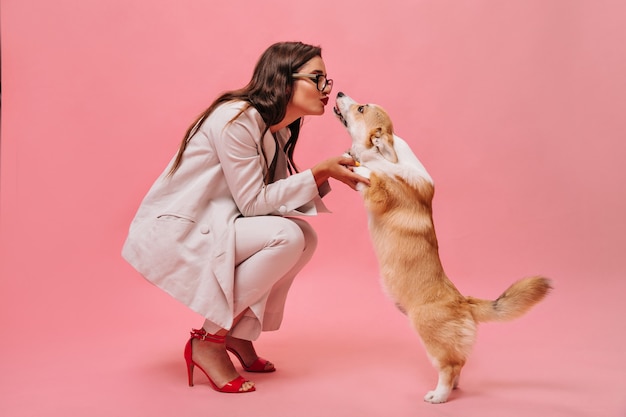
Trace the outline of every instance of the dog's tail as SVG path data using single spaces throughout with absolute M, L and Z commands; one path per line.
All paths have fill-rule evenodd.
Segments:
M 551 281 L 543 277 L 536 276 L 522 279 L 513 284 L 494 301 L 479 299 L 472 297 L 465 297 L 472 308 L 472 313 L 476 322 L 503 321 L 508 321 L 518 318 L 546 296 L 552 288 Z

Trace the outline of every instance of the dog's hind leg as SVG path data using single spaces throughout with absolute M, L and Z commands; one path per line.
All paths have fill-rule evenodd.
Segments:
M 458 389 L 460 378 L 460 372 L 459 374 L 454 381 L 453 386 L 453 390 L 454 390 Z
M 463 364 L 446 364 L 438 368 L 439 373 L 438 382 L 436 387 L 433 391 L 429 391 L 424 397 L 424 401 L 435 404 L 446 402 L 452 390 L 457 387 L 460 374 Z
M 424 400 L 431 403 L 441 403 L 446 402 L 452 390 L 458 387 L 461 371 L 467 360 L 476 336 L 476 327 L 471 317 L 461 317 L 454 319 L 447 319 L 440 321 L 431 319 L 425 325 L 423 321 L 417 323 L 416 327 L 421 330 L 420 334 L 429 357 L 433 365 L 438 371 L 438 382 L 436 388 L 425 395 Z

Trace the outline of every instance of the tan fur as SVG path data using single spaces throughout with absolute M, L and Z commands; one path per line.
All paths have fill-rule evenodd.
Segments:
M 440 260 L 432 213 L 434 186 L 424 168 L 407 146 L 401 147 L 402 140 L 394 135 L 391 120 L 383 109 L 373 104 L 361 105 L 339 92 L 335 112 L 351 134 L 353 143 L 350 153 L 369 172 L 370 186 L 361 190 L 369 217 L 369 228 L 385 289 L 401 311 L 406 314 L 420 337 L 433 364 L 439 372 L 439 380 L 436 388 L 423 398 L 430 403 L 446 402 L 451 390 L 457 387 L 461 370 L 465 364 L 475 341 L 478 322 L 511 320 L 520 316 L 545 297 L 551 288 L 550 280 L 542 277 L 530 277 L 517 281 L 495 300 L 486 300 L 463 296 L 446 275 Z

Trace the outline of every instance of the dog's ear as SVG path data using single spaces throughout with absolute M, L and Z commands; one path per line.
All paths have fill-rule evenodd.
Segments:
M 397 163 L 398 159 L 397 155 L 393 146 L 393 136 L 385 132 L 380 128 L 376 128 L 372 133 L 371 137 L 371 141 L 374 146 L 383 157 L 387 160 L 393 163 Z

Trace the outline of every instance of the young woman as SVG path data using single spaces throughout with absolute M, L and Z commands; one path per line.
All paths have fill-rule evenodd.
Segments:
M 274 364 L 257 356 L 252 343 L 263 331 L 277 330 L 281 323 L 287 293 L 295 276 L 311 258 L 317 243 L 316 233 L 305 221 L 291 216 L 310 215 L 327 211 L 320 198 L 330 191 L 328 179 L 332 177 L 355 189 L 357 182 L 368 183 L 366 179 L 352 172 L 353 160 L 342 156 L 331 157 L 302 172 L 296 169 L 293 157 L 303 116 L 323 114 L 333 82 L 328 78 L 320 48 L 298 42 L 285 42 L 272 45 L 262 54 L 247 86 L 220 95 L 188 130 L 176 155 L 145 196 L 131 225 L 122 254 L 127 261 L 150 281 L 206 318 L 202 328 L 192 330 L 185 352 L 190 386 L 193 385 L 193 370 L 196 365 L 205 373 L 214 389 L 221 392 L 250 392 L 255 390 L 254 384 L 239 376 L 227 352 L 233 353 L 247 372 L 273 372 Z

